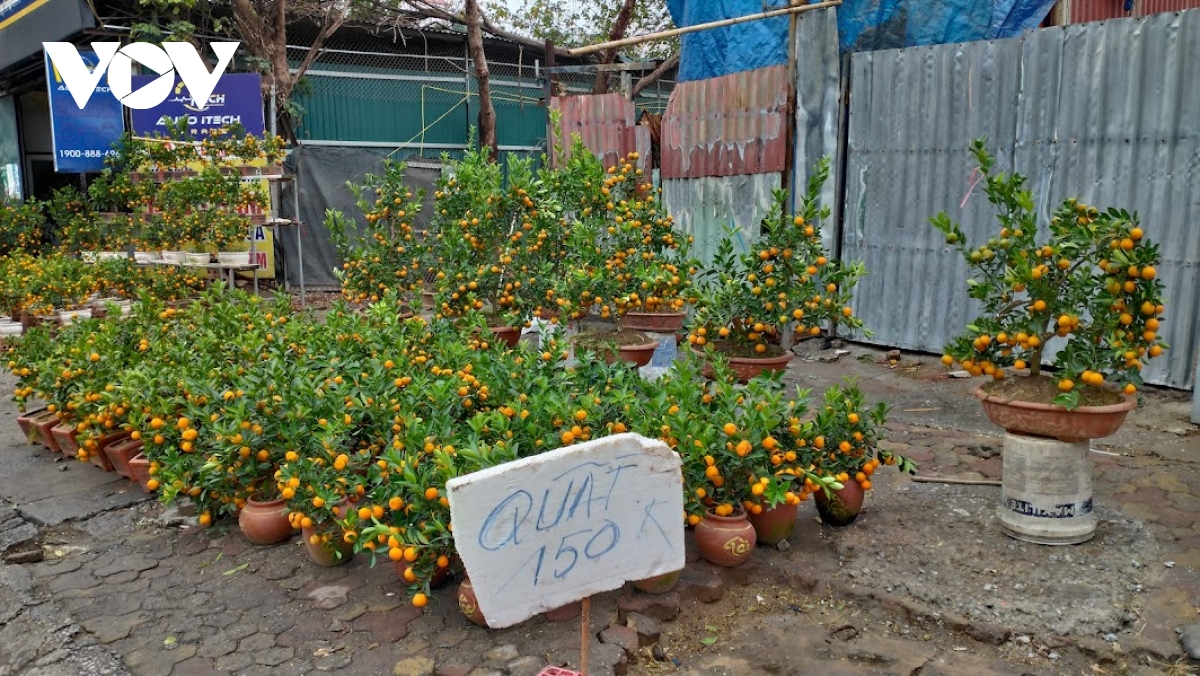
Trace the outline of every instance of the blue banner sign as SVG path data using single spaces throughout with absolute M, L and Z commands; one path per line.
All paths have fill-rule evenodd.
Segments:
M 141 136 L 168 135 L 167 123 L 186 119 L 188 134 L 198 140 L 209 135 L 215 130 L 239 124 L 251 135 L 262 137 L 265 132 L 261 79 L 258 74 L 224 74 L 209 99 L 209 104 L 204 110 L 199 110 L 181 80 L 177 79 L 172 95 L 158 105 L 145 110 L 131 109 L 131 120 L 134 133 Z M 157 78 L 157 75 L 133 76 L 132 83 L 134 91 Z
M 40 6 L 45 4 L 46 0 L 0 0 L 0 30 L 6 28 L 24 16 Z
M 59 173 L 94 173 L 103 170 L 105 157 L 116 153 L 114 147 L 123 133 L 123 109 L 119 101 L 111 94 L 106 76 L 98 83 L 84 110 L 78 107 L 58 72 L 46 55 L 45 60 L 49 94 L 55 169 Z M 99 60 L 94 52 L 80 52 L 80 56 L 89 68 L 95 68 Z

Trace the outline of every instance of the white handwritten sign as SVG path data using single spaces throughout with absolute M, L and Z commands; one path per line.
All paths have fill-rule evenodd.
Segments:
M 623 585 L 627 581 L 643 579 L 682 569 L 685 563 L 682 485 L 679 456 L 664 443 L 633 434 L 621 434 L 575 445 L 453 479 L 447 485 L 454 528 L 455 545 L 471 579 L 481 610 L 492 628 L 509 627 L 537 614 Z

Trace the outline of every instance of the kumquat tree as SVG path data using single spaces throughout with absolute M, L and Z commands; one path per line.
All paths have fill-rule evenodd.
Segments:
M 970 148 L 984 177 L 987 198 L 998 210 L 999 230 L 984 243 L 973 247 L 960 227 L 943 212 L 932 219 L 932 224 L 945 235 L 946 242 L 961 253 L 974 275 L 968 281 L 970 297 L 983 303 L 983 314 L 967 325 L 967 332 L 947 345 L 943 363 L 959 362 L 970 374 L 1005 379 L 1007 367 L 1038 377 L 1049 364 L 1056 378 L 1050 389 L 1038 378 L 1023 386 L 1045 392 L 1054 403 L 1071 408 L 1106 398 L 1101 387 L 1108 381 L 1130 396 L 1144 384 L 1140 373 L 1146 361 L 1167 350 L 1158 333 L 1164 319 L 1163 284 L 1157 277 L 1161 249 L 1147 238 L 1136 215 L 1116 208 L 1103 211 L 1073 199 L 1064 200 L 1044 227 L 1038 223 L 1033 193 L 1026 189 L 1026 176 L 995 172 L 995 161 L 980 138 Z

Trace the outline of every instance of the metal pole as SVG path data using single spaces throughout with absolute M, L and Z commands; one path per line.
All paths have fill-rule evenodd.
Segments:
M 303 264 L 303 252 L 302 248 L 301 223 L 298 201 L 298 187 L 299 159 L 297 156 L 296 166 L 297 174 L 295 179 L 292 183 L 294 218 L 298 256 L 298 269 L 301 297 L 301 303 L 302 309 L 306 309 L 306 294 Z
M 269 105 L 270 132 L 272 137 L 277 136 L 277 119 L 276 96 L 276 84 L 272 82 L 271 91 L 271 95 Z
M 554 75 L 552 70 L 556 65 L 556 50 L 553 40 L 545 40 L 546 69 L 544 73 L 544 94 L 546 113 L 546 126 L 547 130 L 546 141 L 546 150 L 550 164 L 553 168 L 557 163 L 555 130 L 552 125 L 551 120 L 552 104 L 555 93 Z

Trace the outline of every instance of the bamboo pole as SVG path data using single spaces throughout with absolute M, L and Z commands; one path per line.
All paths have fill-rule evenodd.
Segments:
M 649 34 L 600 43 L 572 49 L 564 50 L 567 56 L 576 57 L 601 51 L 635 45 L 650 41 L 669 38 L 685 34 L 729 26 L 752 21 L 800 13 L 839 6 L 842 0 L 829 0 L 815 4 L 795 6 L 749 15 L 667 30 Z

